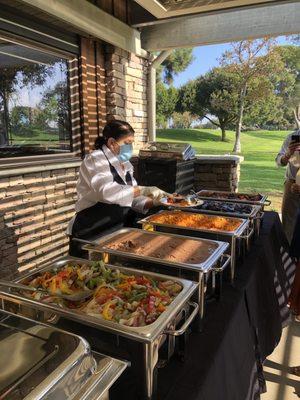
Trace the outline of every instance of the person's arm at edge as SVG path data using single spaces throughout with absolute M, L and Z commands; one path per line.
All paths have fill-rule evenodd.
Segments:
M 288 135 L 286 139 L 284 141 L 280 150 L 277 155 L 275 160 L 278 166 L 286 166 L 288 163 L 291 156 L 291 155 L 289 152 L 289 146 L 291 138 L 291 135 Z

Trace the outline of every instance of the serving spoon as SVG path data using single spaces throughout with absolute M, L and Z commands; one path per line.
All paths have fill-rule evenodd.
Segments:
M 13 288 L 26 291 L 39 292 L 47 295 L 48 296 L 57 297 L 65 299 L 71 301 L 78 301 L 86 299 L 92 296 L 93 292 L 92 290 L 86 290 L 74 293 L 75 294 L 68 294 L 54 293 L 56 294 L 51 293 L 47 290 L 42 288 L 37 288 L 30 286 L 25 285 L 18 283 L 2 280 L 0 280 L 0 286 L 4 286 L 6 287 Z

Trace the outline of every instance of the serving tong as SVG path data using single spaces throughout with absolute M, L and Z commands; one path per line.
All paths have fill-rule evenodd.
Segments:
M 175 203 L 184 200 L 188 202 L 191 205 L 198 200 L 197 193 L 192 190 L 191 189 L 191 193 L 187 195 L 175 194 L 174 193 L 173 197 L 172 197 Z
M 39 293 L 45 294 L 48 296 L 62 298 L 66 300 L 73 301 L 79 301 L 84 300 L 92 296 L 93 292 L 92 290 L 86 290 L 74 293 L 75 294 L 68 294 L 56 293 L 54 294 L 45 289 L 41 288 L 37 288 L 30 286 L 25 285 L 18 283 L 8 281 L 4 280 L 0 280 L 0 286 L 4 286 L 6 287 L 18 289 L 24 291 L 38 292 Z

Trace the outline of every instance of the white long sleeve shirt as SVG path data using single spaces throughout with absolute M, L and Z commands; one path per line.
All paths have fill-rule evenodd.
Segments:
M 83 161 L 80 167 L 78 181 L 76 186 L 78 199 L 75 205 L 75 209 L 76 213 L 92 206 L 99 202 L 111 204 L 116 204 L 122 207 L 130 207 L 141 214 L 146 212 L 145 205 L 148 199 L 147 197 L 143 196 L 134 197 L 134 191 L 133 187 L 138 185 L 133 176 L 133 166 L 129 161 L 121 164 L 117 157 L 110 151 L 108 147 L 104 145 L 103 150 L 96 150 L 86 156 Z M 114 167 L 124 184 L 116 183 L 110 169 L 110 164 Z M 71 234 L 72 228 L 75 218 L 75 216 L 70 222 L 67 230 L 67 234 Z M 126 179 L 126 175 L 129 171 L 132 181 L 132 186 L 127 184 Z
M 293 135 L 299 135 L 300 137 L 300 130 L 298 130 L 288 135 L 283 143 L 283 144 L 280 150 L 275 159 L 278 166 L 282 166 L 282 165 L 281 161 L 283 156 L 287 153 L 289 145 L 290 145 L 292 138 Z M 299 169 L 289 162 L 288 162 L 285 175 L 286 179 L 290 179 L 295 180 L 297 173 Z

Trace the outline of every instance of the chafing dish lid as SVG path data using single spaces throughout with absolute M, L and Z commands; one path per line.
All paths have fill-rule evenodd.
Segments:
M 22 399 L 31 400 L 45 399 L 61 400 L 75 398 L 82 391 L 82 387 L 88 387 L 97 369 L 97 376 L 103 374 L 110 367 L 114 360 L 109 357 L 97 355 L 97 363 L 86 341 L 78 336 L 51 327 L 46 325 L 37 323 L 28 319 L 13 315 L 0 310 L 0 400 L 18 400 Z

